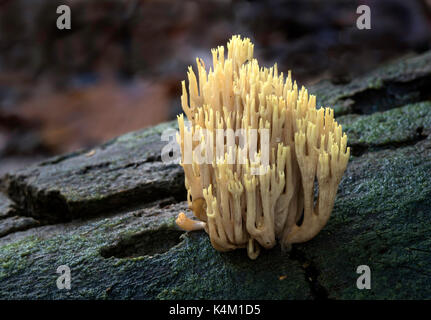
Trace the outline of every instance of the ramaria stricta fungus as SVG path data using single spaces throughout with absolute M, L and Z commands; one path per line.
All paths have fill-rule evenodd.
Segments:
M 261 68 L 253 55 L 254 46 L 248 38 L 243 39 L 234 35 L 227 45 L 227 59 L 222 46 L 212 50 L 213 67 L 206 71 L 203 60 L 197 59 L 198 79 L 190 66 L 188 72 L 188 92 L 182 80 L 182 107 L 191 125 L 185 124 L 183 115 L 178 116 L 179 130 L 177 138 L 181 151 L 181 165 L 184 170 L 189 206 L 199 221 L 187 218 L 184 213 L 180 213 L 176 222 L 184 230 L 206 229 L 214 248 L 219 251 L 227 251 L 239 248 L 247 248 L 248 256 L 253 260 L 259 255 L 260 247 L 271 249 L 279 240 L 283 248 L 290 249 L 292 244 L 307 241 L 315 237 L 328 221 L 333 207 L 339 183 L 348 163 L 350 150 L 347 146 L 347 137 L 342 128 L 334 119 L 334 111 L 330 108 L 316 108 L 316 97 L 309 94 L 303 86 L 299 91 L 296 82 L 292 82 L 291 73 L 285 78 L 275 65 L 271 68 Z M 246 138 L 257 138 L 255 153 L 247 152 L 248 144 L 241 144 L 236 133 L 241 128 Z M 267 162 L 263 161 L 265 146 L 268 151 Z M 225 146 L 230 138 L 234 143 L 233 147 Z M 210 157 L 210 161 L 202 161 L 202 154 Z M 222 147 L 217 143 L 221 130 Z M 265 128 L 269 137 L 264 137 Z M 187 153 L 189 147 L 193 152 Z

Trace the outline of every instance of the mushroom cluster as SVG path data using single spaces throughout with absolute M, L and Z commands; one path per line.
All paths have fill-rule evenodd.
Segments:
M 290 73 L 286 77 L 278 72 L 277 65 L 263 69 L 253 57 L 254 46 L 249 39 L 234 35 L 227 44 L 227 58 L 223 46 L 212 50 L 213 66 L 207 72 L 203 60 L 197 58 L 197 77 L 190 66 L 188 72 L 188 86 L 182 81 L 182 107 L 189 122 L 185 122 L 183 114 L 178 116 L 179 130 L 177 138 L 181 151 L 181 165 L 184 169 L 188 203 L 198 221 L 187 218 L 183 212 L 178 215 L 177 224 L 185 230 L 205 229 L 215 250 L 227 251 L 239 248 L 247 248 L 248 255 L 252 260 L 258 257 L 261 247 L 268 249 L 276 245 L 278 240 L 287 251 L 293 243 L 305 242 L 316 236 L 328 221 L 333 207 L 339 183 L 348 163 L 350 150 L 347 146 L 347 137 L 342 128 L 334 119 L 332 108 L 316 108 L 316 97 L 308 94 L 304 86 L 299 90 Z

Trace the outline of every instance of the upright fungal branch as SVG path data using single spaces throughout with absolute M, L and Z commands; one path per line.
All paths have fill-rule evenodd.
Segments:
M 285 78 L 283 73 L 279 73 L 276 65 L 270 68 L 261 68 L 253 57 L 254 46 L 249 39 L 234 35 L 227 45 L 227 58 L 222 46 L 212 50 L 213 67 L 207 70 L 203 61 L 197 57 L 197 76 L 190 66 L 188 74 L 188 88 L 182 80 L 182 107 L 191 125 L 186 125 L 183 115 L 178 116 L 179 130 L 177 138 L 182 154 L 181 164 L 184 170 L 189 207 L 200 221 L 189 220 L 182 212 L 177 220 L 178 225 L 187 230 L 205 229 L 215 249 L 222 252 L 245 247 L 251 260 L 258 256 L 261 247 L 269 249 L 279 240 L 284 248 L 290 248 L 291 244 L 310 240 L 324 227 L 330 217 L 339 183 L 346 168 L 350 153 L 347 143 L 347 137 L 342 128 L 334 119 L 333 109 L 327 108 L 316 109 L 316 97 L 309 94 L 303 86 L 299 91 L 296 82 L 292 82 L 291 73 Z M 242 132 L 245 144 L 237 133 Z M 318 188 L 315 200 L 316 179 Z

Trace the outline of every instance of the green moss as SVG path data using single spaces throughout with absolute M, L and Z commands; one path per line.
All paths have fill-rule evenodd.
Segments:
M 411 104 L 398 108 L 383 112 L 378 112 L 371 115 L 353 116 L 352 115 L 339 117 L 338 120 L 343 126 L 343 130 L 348 134 L 349 144 L 353 145 L 358 144 L 365 144 L 371 146 L 381 146 L 393 143 L 398 144 L 408 142 L 416 139 L 423 128 L 431 128 L 431 102 L 426 102 Z
M 147 128 L 143 130 L 123 135 L 113 140 L 113 141 L 118 142 L 130 142 L 134 144 L 138 141 L 139 141 L 152 135 L 156 135 L 160 136 L 165 130 L 170 129 L 177 129 L 177 120 L 166 122 L 165 122 L 150 128 Z
M 384 83 L 382 79 L 380 78 L 372 78 L 371 80 L 370 78 L 368 85 L 368 89 L 381 89 L 384 85 Z
M 317 237 L 308 243 L 300 246 L 308 256 L 315 256 L 314 262 L 320 272 L 319 281 L 330 293 L 330 297 L 340 299 L 428 299 L 431 295 L 431 257 L 429 253 L 431 242 L 431 226 L 428 221 L 431 211 L 429 204 L 431 192 L 431 151 L 421 152 L 421 145 L 403 148 L 396 151 L 384 150 L 355 160 L 350 164 L 342 183 L 332 216 L 327 226 Z M 366 264 L 372 269 L 372 290 L 357 290 L 355 281 L 359 276 L 356 272 L 357 266 Z
M 6 245 L 0 246 L 0 280 L 2 284 L 0 291 L 0 298 L 95 299 L 117 298 L 155 299 L 182 298 L 213 298 L 222 299 L 245 298 L 254 299 L 259 298 L 276 299 L 309 297 L 309 289 L 301 269 L 296 262 L 281 254 L 279 248 L 263 254 L 257 261 L 250 261 L 247 257 L 245 249 L 223 255 L 212 248 L 207 235 L 203 232 L 191 233 L 183 239 L 183 243 L 162 254 L 120 259 L 113 258 L 105 259 L 99 253 L 101 248 L 111 244 L 117 239 L 131 236 L 144 230 L 164 230 L 171 228 L 176 210 L 167 218 L 149 220 L 149 224 L 144 229 L 138 225 L 125 223 L 129 218 L 121 215 L 106 219 L 95 220 L 43 239 L 31 237 Z M 56 268 L 63 263 L 71 268 L 72 278 L 72 289 L 67 292 L 57 290 L 55 283 L 57 277 Z M 285 274 L 289 275 L 289 279 L 281 281 L 277 277 Z M 117 225 L 110 232 L 106 231 L 109 225 Z M 16 257 L 17 252 L 25 252 L 24 257 L 20 256 Z M 107 295 L 106 288 L 112 288 Z M 34 278 L 39 280 L 34 284 Z
M 415 85 L 410 86 L 411 83 L 420 78 L 430 77 L 431 73 L 431 51 L 424 54 L 395 62 L 383 66 L 361 77 L 356 78 L 346 85 L 335 85 L 328 81 L 323 81 L 309 88 L 311 93 L 317 95 L 317 106 L 329 106 L 333 108 L 336 116 L 340 116 L 352 112 L 351 106 L 356 102 L 357 96 L 367 92 L 374 93 L 380 90 L 382 99 L 376 105 L 377 110 L 390 100 L 392 105 L 399 106 L 411 102 L 418 101 L 418 95 L 420 95 Z M 398 95 L 393 91 L 385 93 L 385 89 L 394 83 L 409 89 L 409 90 L 401 90 Z M 427 88 L 423 88 L 420 90 L 427 90 Z

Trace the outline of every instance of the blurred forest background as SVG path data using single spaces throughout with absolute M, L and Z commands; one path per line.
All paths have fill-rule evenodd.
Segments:
M 235 33 L 250 37 L 255 44 L 255 55 L 264 66 L 277 62 L 281 71 L 292 70 L 293 76 L 301 85 L 310 85 L 322 79 L 328 79 L 335 83 L 343 83 L 390 60 L 429 50 L 431 46 L 431 0 L 325 0 L 258 1 L 228 0 L 211 1 L 125 0 L 0 0 L 0 174 L 29 164 L 51 155 L 90 147 L 124 133 L 172 119 L 180 112 L 180 81 L 185 79 L 187 67 L 194 64 L 197 55 L 210 62 L 210 48 L 222 45 Z M 363 3 L 371 7 L 371 30 L 357 30 L 356 25 L 356 8 Z M 62 4 L 70 5 L 72 15 L 72 30 L 58 30 L 56 7 Z

